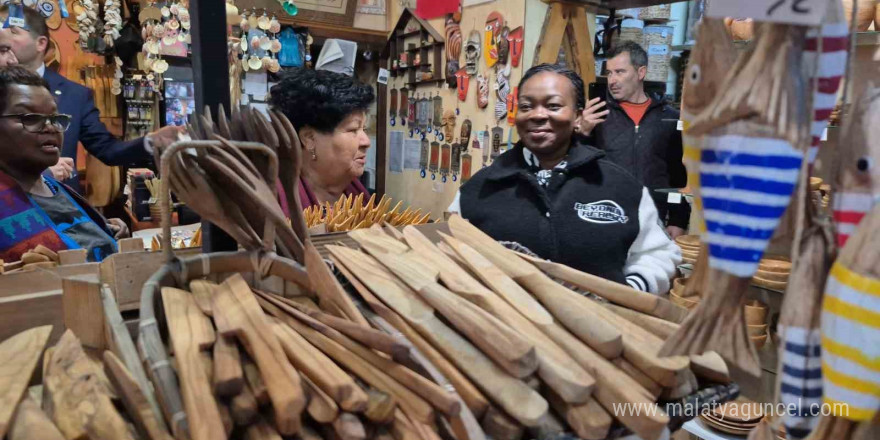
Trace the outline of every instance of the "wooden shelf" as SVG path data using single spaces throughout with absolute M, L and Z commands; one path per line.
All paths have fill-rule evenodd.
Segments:
M 412 82 L 405 83 L 409 86 L 416 86 L 430 84 L 442 83 L 445 82 L 445 78 L 437 78 L 428 80 L 423 80 Z
M 396 37 L 401 38 L 405 38 L 420 35 L 422 31 L 420 30 L 416 30 L 414 31 L 413 31 L 397 34 Z
M 444 45 L 444 43 L 442 42 L 432 42 L 434 43 L 429 43 L 410 49 L 406 49 L 406 52 L 415 52 L 420 50 L 424 48 L 428 49 L 435 46 Z
M 423 67 L 431 67 L 431 63 L 424 63 L 417 65 L 413 65 L 404 67 L 392 68 L 391 71 L 404 71 L 416 69 Z

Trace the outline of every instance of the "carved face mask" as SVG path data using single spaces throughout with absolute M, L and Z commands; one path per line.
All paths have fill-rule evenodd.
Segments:
M 449 109 L 443 112 L 442 122 L 444 133 L 445 139 L 451 140 L 454 134 L 454 130 L 456 122 L 456 116 L 454 110 Z
M 465 54 L 466 62 L 465 69 L 468 75 L 473 75 L 477 74 L 481 46 L 480 35 L 479 31 L 473 30 L 469 35 L 467 43 L 465 47 Z
M 446 81 L 450 88 L 454 88 L 457 86 L 456 73 L 460 68 L 458 60 L 452 59 L 447 61 Z
M 509 43 L 508 38 L 510 30 L 507 26 L 504 26 L 501 31 L 500 35 L 497 41 L 497 51 L 498 63 L 502 65 L 502 66 L 507 64 L 509 47 Z

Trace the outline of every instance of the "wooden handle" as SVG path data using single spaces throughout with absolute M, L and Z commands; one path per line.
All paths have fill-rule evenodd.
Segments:
M 0 437 L 5 435 L 14 411 L 25 392 L 31 377 L 51 332 L 53 326 L 41 326 L 20 333 L 0 343 L 0 355 L 4 360 L 0 366 Z
M 649 439 L 657 438 L 663 431 L 669 422 L 669 417 L 659 408 L 655 411 L 646 410 L 638 414 L 626 412 L 614 412 L 615 405 L 643 405 L 648 408 L 655 403 L 649 392 L 622 371 L 587 346 L 562 327 L 554 325 L 543 328 L 545 332 L 583 366 L 593 372 L 597 382 L 593 395 L 603 408 L 612 413 L 624 425 L 642 438 Z
M 559 414 L 564 417 L 566 422 L 582 440 L 600 440 L 606 438 L 610 429 L 613 420 L 609 413 L 604 410 L 595 399 L 590 398 L 585 403 L 577 405 L 572 405 L 564 401 L 550 389 L 545 389 L 545 394 L 554 410 Z
M 173 440 L 164 425 L 159 422 L 160 414 L 154 412 L 145 395 L 134 378 L 119 358 L 110 351 L 105 351 L 103 357 L 104 367 L 111 382 L 116 389 L 127 411 L 128 415 L 132 420 L 140 433 L 145 439 L 154 440 Z M 44 438 L 39 436 L 35 438 Z
M 430 321 L 421 321 L 411 323 L 416 328 L 466 374 L 492 399 L 510 415 L 525 426 L 534 426 L 548 410 L 548 404 L 540 395 L 520 381 L 507 374 L 475 347 L 437 319 Z
M 600 312 L 604 309 L 594 302 L 562 286 L 541 273 L 534 273 L 517 279 L 517 280 L 542 302 L 560 322 L 591 347 L 608 359 L 612 359 L 621 355 L 623 350 L 622 336 L 619 330 L 602 318 Z
M 621 317 L 639 326 L 664 340 L 680 328 L 678 324 L 643 313 L 623 307 L 612 304 L 605 304 L 605 307 L 612 311 Z
M 532 263 L 553 277 L 566 281 L 615 303 L 646 314 L 677 323 L 681 322 L 687 314 L 687 310 L 653 294 L 636 290 L 628 286 L 618 283 L 587 273 L 583 272 L 562 264 L 542 260 L 519 253 L 511 251 L 510 252 Z
M 330 423 L 335 420 L 339 413 L 339 408 L 335 401 L 328 395 L 324 392 L 306 376 L 302 376 L 303 382 L 310 397 L 307 409 L 308 414 L 316 421 L 323 424 Z M 276 325 L 280 327 L 284 325 L 280 323 Z
M 283 435 L 294 435 L 301 426 L 300 416 L 305 408 L 305 397 L 300 383 L 299 376 L 289 362 L 254 295 L 240 274 L 235 274 L 222 284 L 214 298 L 214 313 L 224 315 L 222 328 L 218 329 L 225 336 L 236 335 L 256 363 L 267 386 L 269 395 L 272 401 L 276 424 Z
M 538 362 L 534 346 L 506 324 L 473 304 L 458 297 L 438 284 L 432 284 L 422 288 L 419 292 L 425 300 L 445 317 L 457 329 L 507 372 L 517 378 L 527 377 L 536 371 Z
M 250 386 L 246 385 L 229 401 L 229 408 L 230 416 L 236 426 L 248 426 L 253 423 L 255 419 L 259 416 L 259 404 L 253 391 Z
M 216 394 L 223 397 L 236 395 L 241 391 L 244 385 L 244 380 L 243 371 L 241 365 L 241 358 L 236 341 L 232 338 L 222 336 L 218 336 L 213 347 L 213 387 Z
M 336 266 L 375 312 L 395 329 L 435 366 L 452 385 L 475 417 L 480 417 L 488 407 L 488 401 L 467 377 L 403 319 L 373 295 L 367 287 L 335 257 L 331 257 Z
M 433 420 L 433 412 L 430 405 L 420 397 L 380 370 L 376 368 L 338 343 L 292 318 L 277 306 L 260 298 L 262 306 L 271 314 L 301 335 L 313 345 L 340 364 L 371 385 L 392 395 L 400 401 L 402 406 L 421 420 Z
M 177 289 L 162 288 L 162 297 L 168 329 L 177 362 L 182 397 L 189 423 L 190 436 L 194 440 L 226 439 L 226 435 L 217 405 L 213 398 L 213 391 L 200 359 L 198 341 L 194 339 L 192 328 L 201 326 L 204 315 L 188 292 Z

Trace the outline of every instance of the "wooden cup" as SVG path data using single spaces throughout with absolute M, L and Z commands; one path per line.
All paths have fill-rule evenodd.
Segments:
M 766 336 L 768 327 L 768 324 L 761 324 L 757 325 L 747 325 L 748 331 L 749 336 L 753 338 L 762 336 L 762 335 Z
M 756 349 L 760 350 L 766 343 L 768 336 L 767 334 L 762 335 L 764 336 L 759 336 L 751 337 L 751 339 Z
M 766 321 L 767 311 L 767 306 L 756 300 L 750 300 L 744 307 L 745 318 L 748 325 L 764 325 Z

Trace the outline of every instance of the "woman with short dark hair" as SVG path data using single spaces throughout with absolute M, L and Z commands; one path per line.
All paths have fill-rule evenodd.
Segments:
M 475 174 L 460 190 L 449 210 L 458 213 L 496 240 L 517 242 L 540 256 L 616 282 L 625 283 L 636 289 L 656 293 L 666 293 L 680 257 L 680 251 L 664 232 L 658 221 L 658 213 L 647 190 L 624 169 L 603 158 L 603 152 L 582 142 L 582 137 L 576 135 L 581 120 L 592 115 L 590 111 L 584 112 L 585 103 L 584 82 L 575 72 L 557 65 L 544 64 L 528 69 L 520 82 L 518 90 L 518 109 L 515 124 L 521 140 L 510 150 L 501 155 L 488 167 Z
M 118 249 L 115 239 L 127 235 L 125 224 L 118 219 L 108 222 L 70 188 L 50 177 L 45 177 L 42 172 L 59 161 L 64 130 L 70 125 L 70 115 L 58 114 L 55 101 L 45 80 L 40 76 L 22 67 L 13 66 L 0 69 L 0 162 L 0 260 L 17 261 L 26 252 L 40 244 L 54 251 L 69 249 L 86 249 L 89 261 L 100 261 Z
M 358 180 L 364 172 L 367 150 L 372 145 L 365 131 L 367 110 L 376 97 L 371 87 L 343 74 L 302 68 L 287 73 L 280 83 L 272 87 L 270 101 L 273 107 L 284 113 L 297 131 L 302 144 L 304 164 L 299 186 L 301 209 L 327 202 L 332 204 L 344 195 L 365 194 L 364 200 L 369 198 L 366 189 Z

